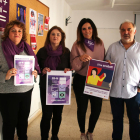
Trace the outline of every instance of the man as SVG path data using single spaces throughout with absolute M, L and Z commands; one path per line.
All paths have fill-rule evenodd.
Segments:
M 110 98 L 111 108 L 113 116 L 113 128 L 112 139 L 115 140 L 122 140 L 123 128 L 124 105 L 124 103 L 126 103 L 127 115 L 129 119 L 129 130 L 130 140 L 138 140 L 139 134 L 139 109 L 138 104 L 136 100 L 137 92 L 137 87 L 139 83 L 140 79 L 140 43 L 136 42 L 136 40 L 134 40 L 134 36 L 136 33 L 136 27 L 133 23 L 129 21 L 124 21 L 120 26 L 120 30 L 121 40 L 112 44 L 109 48 L 106 55 L 106 60 L 110 63 L 116 63 L 116 67 L 110 93 Z

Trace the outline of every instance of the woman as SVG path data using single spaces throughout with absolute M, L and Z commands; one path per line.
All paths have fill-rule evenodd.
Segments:
M 19 21 L 17 20 L 13 20 L 7 24 L 5 30 L 4 29 L 4 34 L 2 38 L 2 44 L 0 44 L 0 109 L 3 121 L 3 140 L 13 140 L 14 138 L 15 128 L 17 129 L 17 133 L 18 137 L 19 140 L 27 140 L 27 135 L 28 117 L 30 112 L 31 96 L 33 86 L 28 86 L 24 85 L 18 86 L 14 86 L 14 77 L 17 73 L 17 69 L 15 68 L 14 67 L 14 55 L 18 54 L 19 55 L 31 55 L 35 57 L 35 69 L 37 70 L 32 71 L 32 76 L 33 74 L 36 79 L 38 73 L 40 70 L 39 65 L 38 67 L 37 59 L 29 44 L 26 43 L 26 36 L 25 25 Z
M 106 77 L 106 73 L 104 73 L 104 77 L 100 78 L 97 74 L 98 72 L 97 68 L 93 68 L 91 72 L 91 75 L 89 76 L 88 77 L 87 83 L 90 84 L 97 85 L 98 81 L 102 82 L 105 78 Z
M 42 140 L 47 140 L 49 136 L 50 125 L 51 117 L 52 119 L 52 135 L 51 140 L 58 140 L 58 138 L 57 136 L 61 122 L 61 118 L 63 107 L 63 105 L 46 105 L 46 73 L 51 71 L 52 70 L 64 70 L 64 72 L 67 72 L 69 70 L 70 64 L 70 53 L 69 49 L 65 47 L 65 34 L 61 28 L 56 26 L 53 26 L 48 32 L 45 44 L 45 46 L 38 51 L 37 56 L 40 68 L 41 68 L 42 74 L 40 77 L 40 91 L 42 107 L 42 118 L 40 126 L 41 130 L 41 134 Z M 52 117 L 53 114 L 53 119 Z
M 86 76 L 88 68 L 89 60 L 94 59 L 100 60 L 104 60 L 105 49 L 102 41 L 98 36 L 96 27 L 92 20 L 87 18 L 83 18 L 80 22 L 77 29 L 77 39 L 75 43 L 74 43 L 71 51 L 71 55 L 70 60 L 72 68 L 73 69 L 77 72 L 76 73 L 73 80 L 73 88 L 76 96 L 77 108 L 77 116 L 80 129 L 81 133 L 81 137 L 80 135 L 81 140 L 93 140 L 92 134 L 101 111 L 102 101 L 102 99 L 100 98 L 84 94 L 83 94 L 86 78 Z M 87 133 L 85 135 L 85 118 L 88 104 L 88 100 L 90 100 L 91 106 L 91 114 L 89 120 L 89 124 Z

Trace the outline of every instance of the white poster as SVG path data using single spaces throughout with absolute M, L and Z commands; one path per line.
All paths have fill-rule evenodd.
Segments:
M 29 30 L 29 34 L 35 34 L 36 35 L 37 19 L 37 12 L 35 10 L 31 9 L 30 8 L 29 19 L 30 25 Z
M 18 69 L 17 70 L 17 73 L 15 77 L 14 75 L 14 85 L 18 86 L 19 85 L 33 85 L 34 83 L 34 75 L 32 75 L 32 71 L 34 71 L 34 66 L 35 64 L 34 59 L 35 61 L 34 56 L 17 55 L 14 56 L 14 57 L 14 68 Z

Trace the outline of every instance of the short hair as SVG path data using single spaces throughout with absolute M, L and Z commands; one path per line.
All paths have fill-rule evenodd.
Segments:
M 11 28 L 15 25 L 16 25 L 23 30 L 22 33 L 22 40 L 26 41 L 27 40 L 27 36 L 26 31 L 25 24 L 21 22 L 18 20 L 14 20 L 10 21 L 10 22 L 6 24 L 6 26 L 4 30 L 4 35 L 3 33 L 2 39 L 4 40 L 9 36 L 9 32 Z
M 132 24 L 132 25 L 135 31 L 136 29 L 136 25 L 132 22 L 130 20 L 126 20 L 122 23 L 121 23 L 119 28 L 121 31 L 121 27 L 124 23 L 128 23 Z
M 89 23 L 91 26 L 93 31 L 92 35 L 92 39 L 97 43 L 95 44 L 102 44 L 102 42 L 100 38 L 98 36 L 97 30 L 96 26 L 92 20 L 88 18 L 83 18 L 79 23 L 79 24 L 77 28 L 77 43 L 84 52 L 86 52 L 86 50 L 84 46 L 84 37 L 82 33 L 82 27 L 85 23 Z
M 46 46 L 50 44 L 51 43 L 50 40 L 50 35 L 53 30 L 56 29 L 61 33 L 61 38 L 62 36 L 60 43 L 61 46 L 62 44 L 62 49 L 64 54 L 66 50 L 65 43 L 66 36 L 64 31 L 59 27 L 58 26 L 54 26 L 48 31 L 47 36 L 45 43 L 44 47 L 45 46 Z
M 93 68 L 91 71 L 91 75 L 92 75 L 92 71 L 95 70 L 96 72 L 96 76 L 98 72 L 97 68 Z

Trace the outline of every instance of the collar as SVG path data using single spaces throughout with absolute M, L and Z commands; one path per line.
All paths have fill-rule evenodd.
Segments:
M 131 48 L 136 47 L 134 46 L 138 43 L 137 42 L 134 38 L 134 43 L 126 50 L 129 50 Z M 125 48 L 120 39 L 119 44 L 124 48 Z

